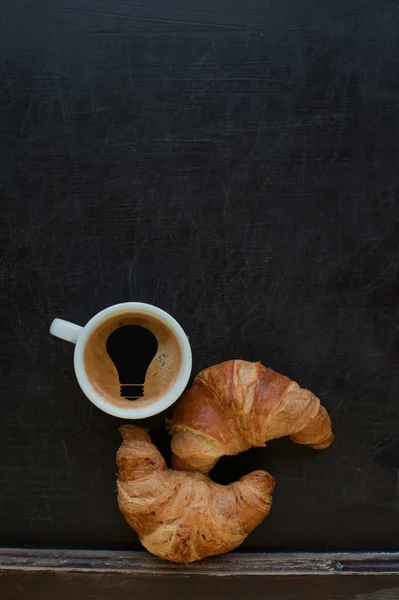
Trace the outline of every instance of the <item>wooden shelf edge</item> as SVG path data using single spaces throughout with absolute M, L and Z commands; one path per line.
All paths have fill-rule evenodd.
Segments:
M 222 576 L 315 575 L 371 575 L 392 574 L 399 575 L 399 552 L 307 553 L 232 553 L 204 560 L 187 566 L 175 564 L 160 560 L 146 552 L 130 552 L 83 550 L 0 548 L 0 573 L 13 571 L 28 572 L 46 571 L 57 572 L 114 573 L 137 575 L 204 575 L 218 577 Z

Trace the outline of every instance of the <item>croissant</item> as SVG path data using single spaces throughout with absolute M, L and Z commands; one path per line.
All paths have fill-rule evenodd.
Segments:
M 172 461 L 175 469 L 208 473 L 222 455 L 235 455 L 254 446 L 264 446 L 267 440 L 288 436 L 296 443 L 308 445 L 317 450 L 327 448 L 334 439 L 328 414 L 314 394 L 289 379 L 260 364 L 239 360 L 231 360 L 208 368 L 197 375 L 192 386 L 178 401 L 172 424 Z
M 272 501 L 272 494 L 275 484 L 274 478 L 264 471 L 255 471 L 243 477 L 237 482 L 224 486 L 215 483 L 201 473 L 178 472 L 168 469 L 163 458 L 144 430 L 132 425 L 126 425 L 119 428 L 124 441 L 117 452 L 118 476 L 118 501 L 119 507 L 128 524 L 136 531 L 142 544 L 151 552 L 159 557 L 180 563 L 189 563 L 205 557 L 229 551 L 240 545 L 247 536 L 269 513 Z

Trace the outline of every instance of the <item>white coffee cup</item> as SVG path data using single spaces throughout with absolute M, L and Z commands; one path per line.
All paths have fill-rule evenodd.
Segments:
M 81 389 L 91 402 L 106 413 L 125 419 L 142 419 L 160 413 L 173 404 L 183 392 L 188 382 L 192 367 L 192 355 L 188 338 L 180 325 L 173 317 L 163 310 L 152 305 L 138 302 L 127 302 L 114 305 L 101 311 L 89 320 L 87 324 L 83 327 L 61 319 L 54 319 L 50 328 L 50 333 L 57 337 L 75 344 L 74 359 L 74 367 L 76 376 Z M 144 318 L 153 319 L 171 335 L 176 348 L 180 350 L 180 358 L 179 365 L 176 370 L 176 376 L 170 386 L 165 392 L 157 396 L 155 400 L 142 402 L 140 400 L 132 401 L 120 398 L 110 401 L 109 395 L 102 393 L 88 376 L 85 364 L 85 351 L 91 336 L 96 335 L 114 318 Z

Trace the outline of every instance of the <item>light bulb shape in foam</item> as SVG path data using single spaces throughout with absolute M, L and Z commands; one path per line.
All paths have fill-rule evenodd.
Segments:
M 116 329 L 108 338 L 106 346 L 107 351 L 117 370 L 120 384 L 120 396 L 130 400 L 135 400 L 143 396 L 144 392 L 144 384 L 147 370 L 157 351 L 158 347 L 158 343 L 154 334 L 144 327 L 133 325 L 127 325 Z

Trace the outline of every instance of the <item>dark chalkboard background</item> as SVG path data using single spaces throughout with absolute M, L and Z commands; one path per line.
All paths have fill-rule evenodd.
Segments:
M 271 516 L 243 544 L 245 550 L 398 549 L 399 531 L 399 213 L 397 200 L 399 171 L 399 6 L 391 0 L 154 0 L 143 2 L 100 0 L 0 0 L 1 389 L 0 480 L 0 544 L 108 548 L 140 548 L 137 539 L 118 513 L 115 491 L 115 453 L 119 443 L 118 420 L 100 412 L 81 394 L 71 366 L 73 347 L 47 334 L 51 320 L 57 316 L 82 324 L 104 307 L 120 301 L 137 300 L 153 303 L 173 313 L 189 334 L 194 356 L 194 372 L 228 358 L 259 359 L 317 393 L 332 415 L 337 440 L 329 450 L 318 453 L 282 440 L 219 463 L 214 478 L 225 483 L 255 468 L 267 468 L 278 480 Z M 143 423 L 165 453 L 169 443 L 162 415 Z

